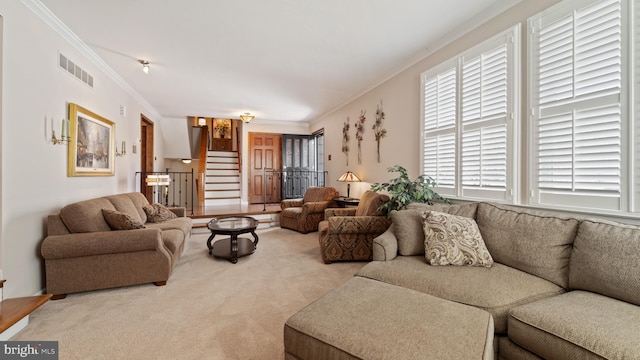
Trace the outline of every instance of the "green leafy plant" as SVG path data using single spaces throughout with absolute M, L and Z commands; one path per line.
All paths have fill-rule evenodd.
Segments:
M 399 210 L 405 207 L 407 204 L 415 202 L 432 204 L 433 200 L 442 201 L 450 205 L 450 200 L 443 197 L 433 190 L 436 185 L 435 180 L 429 176 L 421 175 L 413 181 L 409 178 L 407 170 L 398 164 L 388 168 L 388 172 L 398 172 L 399 176 L 385 183 L 375 183 L 371 185 L 371 190 L 376 192 L 385 191 L 390 195 L 390 201 L 380 206 L 379 210 L 386 211 L 388 215 L 393 210 Z

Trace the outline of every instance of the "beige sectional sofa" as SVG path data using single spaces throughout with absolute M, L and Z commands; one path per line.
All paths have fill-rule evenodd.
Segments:
M 155 217 L 151 220 L 143 208 L 150 205 L 142 193 L 125 193 L 82 201 L 67 205 L 61 209 L 59 214 L 49 215 L 47 221 L 47 237 L 42 241 L 41 252 L 45 262 L 46 290 L 56 298 L 62 298 L 70 293 L 147 283 L 165 285 L 183 250 L 187 239 L 191 236 L 192 220 L 185 216 L 185 209 L 181 207 L 167 208 L 177 216 L 174 218 L 157 220 L 154 212 L 149 213 Z M 133 224 L 124 224 L 125 230 L 112 230 L 113 221 L 107 222 L 103 209 L 127 219 Z M 117 228 L 121 229 L 123 225 L 117 224 Z M 148 220 L 160 221 L 153 223 Z
M 640 359 L 640 228 L 607 221 L 558 217 L 548 212 L 534 211 L 490 203 L 471 203 L 462 205 L 438 205 L 412 204 L 406 209 L 391 214 L 393 225 L 382 235 L 373 240 L 373 262 L 364 266 L 353 278 L 365 278 L 375 281 L 369 286 L 390 285 L 411 293 L 416 292 L 453 303 L 475 308 L 492 315 L 494 335 L 485 337 L 481 332 L 466 336 L 491 341 L 496 358 L 504 359 Z M 437 211 L 475 219 L 483 240 L 494 261 L 491 267 L 473 266 L 432 266 L 427 264 L 424 253 L 424 234 L 421 215 L 423 211 Z M 290 359 L 306 359 L 295 345 L 300 339 L 312 337 L 335 350 L 336 346 L 330 338 L 313 330 L 317 326 L 304 322 L 312 317 L 295 315 L 285 326 L 285 352 Z M 452 325 L 464 327 L 483 321 L 481 317 L 459 320 L 452 311 L 431 312 L 427 307 L 416 312 L 425 311 L 447 331 L 432 331 L 428 336 L 445 338 Z M 359 358 L 356 352 L 369 330 L 357 319 L 351 319 L 352 329 L 336 330 L 348 338 L 349 349 L 336 358 Z M 399 328 L 415 323 L 415 316 L 395 312 L 405 307 L 403 296 L 399 294 L 392 299 L 397 305 L 387 311 L 394 312 L 392 325 L 384 324 L 388 328 Z M 411 358 L 407 346 L 392 346 L 370 358 Z M 487 354 L 478 351 L 462 353 L 457 348 L 439 358 L 486 358 Z M 332 307 L 324 303 L 321 309 L 313 303 L 300 313 L 315 313 Z M 427 339 L 415 337 L 412 341 L 423 342 Z M 286 337 L 293 329 L 298 336 Z M 371 317 L 377 309 L 368 309 Z

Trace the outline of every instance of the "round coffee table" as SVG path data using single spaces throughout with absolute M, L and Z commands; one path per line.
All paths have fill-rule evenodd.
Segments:
M 207 246 L 209 250 L 209 254 L 218 257 L 227 259 L 233 263 L 237 263 L 239 257 L 249 255 L 253 253 L 257 247 L 258 241 L 258 235 L 254 232 L 258 225 L 258 221 L 254 218 L 246 216 L 228 216 L 226 217 L 215 218 L 208 222 L 207 227 L 211 232 L 211 236 L 207 239 Z M 216 241 L 212 246 L 212 241 L 216 235 L 228 235 L 231 237 Z M 255 241 L 246 238 L 238 238 L 238 234 L 251 233 Z

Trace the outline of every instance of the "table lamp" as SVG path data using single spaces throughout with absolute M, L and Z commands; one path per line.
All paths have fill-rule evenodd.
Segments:
M 350 182 L 360 182 L 361 180 L 354 174 L 350 171 L 346 171 L 337 181 L 343 182 L 347 182 L 347 198 L 350 199 Z

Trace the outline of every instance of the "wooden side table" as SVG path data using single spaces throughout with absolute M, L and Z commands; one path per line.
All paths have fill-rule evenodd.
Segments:
M 343 197 L 344 196 L 340 196 L 340 197 L 333 198 L 339 208 L 344 208 L 348 206 L 351 207 L 357 207 L 359 203 L 360 199 Z

